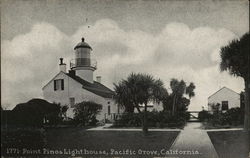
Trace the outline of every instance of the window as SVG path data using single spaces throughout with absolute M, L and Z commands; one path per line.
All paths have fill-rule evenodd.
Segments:
M 62 79 L 56 79 L 58 80 L 54 80 L 54 91 L 60 90 L 64 90 L 64 80 Z
M 70 106 L 73 107 L 75 104 L 75 98 L 71 97 L 73 98 L 69 98 L 70 102 Z
M 227 110 L 228 110 L 228 101 L 222 101 L 222 111 Z

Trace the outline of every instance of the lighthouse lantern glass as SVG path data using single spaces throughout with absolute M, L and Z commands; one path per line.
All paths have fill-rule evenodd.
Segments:
M 91 62 L 90 64 L 90 49 L 88 48 L 78 48 L 77 50 L 76 48 L 75 54 L 76 62 L 76 66 L 90 66 Z

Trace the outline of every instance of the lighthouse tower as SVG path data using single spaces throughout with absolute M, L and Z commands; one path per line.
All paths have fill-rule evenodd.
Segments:
M 75 70 L 77 76 L 78 76 L 87 81 L 91 83 L 93 83 L 93 73 L 97 68 L 97 62 L 91 59 L 91 53 L 92 49 L 84 40 L 84 38 L 81 39 L 83 40 L 74 47 L 75 52 L 75 58 L 71 60 L 70 65 L 71 70 Z

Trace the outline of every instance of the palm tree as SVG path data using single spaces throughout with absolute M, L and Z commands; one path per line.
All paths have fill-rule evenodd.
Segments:
M 194 88 L 195 89 L 196 88 L 193 82 L 192 81 L 189 85 L 189 86 L 186 87 L 186 92 L 185 93 L 189 96 L 189 100 L 190 99 L 195 96 Z
M 194 91 L 195 87 L 194 83 L 191 82 L 189 86 L 187 86 L 185 82 L 183 80 L 179 81 L 177 79 L 173 79 L 170 81 L 170 85 L 172 92 L 171 97 L 173 101 L 172 102 L 172 115 L 174 115 L 176 110 L 177 110 L 177 105 L 175 104 L 179 103 L 178 107 L 179 106 L 182 106 L 179 104 L 184 103 L 183 105 L 189 105 L 187 104 L 191 102 L 186 100 L 188 99 L 182 97 L 184 96 L 182 95 L 187 94 L 189 97 L 189 99 L 195 95 Z M 186 107 L 180 107 L 180 109 L 186 109 Z
M 126 81 L 124 80 L 120 82 L 119 81 L 118 85 L 114 84 L 115 88 L 114 89 L 116 93 L 115 98 L 115 99 L 119 106 L 125 108 L 125 112 L 128 113 L 133 113 L 135 107 L 131 97 L 127 97 L 131 94 L 131 91 L 127 85 Z
M 146 135 L 148 131 L 147 122 L 147 108 L 148 102 L 152 101 L 158 103 L 162 101 L 168 94 L 166 88 L 165 90 L 163 82 L 159 79 L 158 80 L 154 79 L 151 75 L 145 74 L 137 74 L 131 73 L 126 80 L 121 80 L 118 84 L 114 84 L 115 88 L 116 95 L 115 100 L 116 98 L 117 103 L 124 107 L 125 107 L 125 111 L 129 111 L 131 112 L 136 108 L 140 114 L 144 114 L 142 116 L 142 118 L 143 131 Z M 144 105 L 144 110 L 143 113 L 140 109 L 140 105 Z M 134 109 L 130 111 L 129 109 Z
M 186 109 L 190 102 L 190 99 L 195 96 L 195 95 L 194 91 L 195 87 L 194 83 L 191 82 L 188 87 L 186 84 L 183 80 L 171 79 L 170 84 L 170 85 L 172 92 L 169 98 L 167 98 L 173 101 L 169 101 L 167 102 L 172 104 L 172 115 L 174 115 L 177 109 L 178 106 L 179 108 L 180 109 Z M 189 100 L 182 96 L 184 96 L 184 93 L 185 94 L 189 96 Z
M 172 92 L 172 94 L 171 95 L 173 100 L 172 103 L 172 115 L 174 115 L 176 110 L 177 101 L 181 99 L 185 92 L 186 87 L 186 83 L 183 80 L 179 81 L 177 79 L 173 79 L 170 81 L 170 85 Z
M 244 128 L 247 132 L 249 130 L 250 126 L 249 114 L 250 114 L 249 102 L 250 76 L 250 68 L 249 70 L 250 64 L 250 59 L 249 55 L 250 51 L 249 46 L 250 41 L 249 40 L 249 32 L 245 34 L 239 39 L 232 40 L 228 45 L 221 48 L 220 52 L 221 60 L 220 67 L 221 71 L 228 71 L 231 75 L 235 76 L 239 76 L 243 78 L 244 79 L 245 87 L 245 111 Z

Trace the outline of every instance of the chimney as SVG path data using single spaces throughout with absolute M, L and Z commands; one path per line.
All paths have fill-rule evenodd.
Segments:
M 77 76 L 75 74 L 75 70 L 69 70 L 69 76 L 73 77 Z
M 66 73 L 66 65 L 67 64 L 63 63 L 63 58 L 60 58 L 60 62 L 59 67 L 60 71 L 64 71 L 62 72 Z
M 101 76 L 96 76 L 96 81 L 99 83 L 101 83 Z

